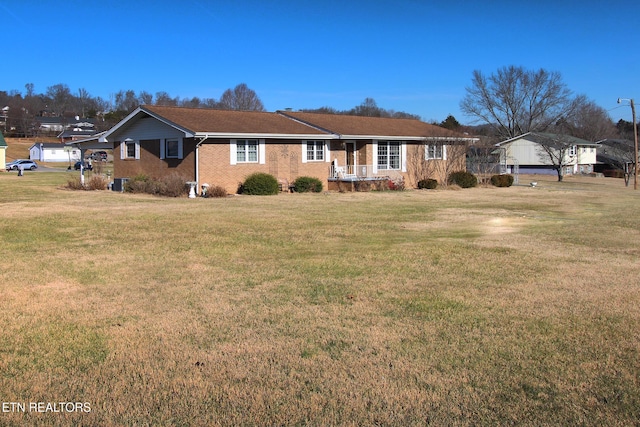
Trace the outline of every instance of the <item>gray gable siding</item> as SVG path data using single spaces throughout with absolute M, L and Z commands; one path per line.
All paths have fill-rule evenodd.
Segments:
M 147 117 L 137 120 L 130 126 L 124 129 L 118 129 L 120 130 L 109 138 L 114 141 L 121 141 L 127 138 L 131 138 L 133 140 L 159 140 L 165 138 L 176 138 L 185 137 L 184 133 L 174 128 L 151 117 Z

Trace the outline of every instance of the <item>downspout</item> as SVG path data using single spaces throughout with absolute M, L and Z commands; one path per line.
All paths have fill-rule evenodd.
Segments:
M 200 193 L 201 191 L 199 173 L 199 149 L 202 144 L 209 138 L 206 134 L 205 136 L 200 138 L 195 147 L 195 179 L 197 192 Z
M 87 149 L 84 150 L 80 148 L 80 181 L 82 186 L 84 186 L 85 182 L 84 173 L 84 157 L 86 150 Z

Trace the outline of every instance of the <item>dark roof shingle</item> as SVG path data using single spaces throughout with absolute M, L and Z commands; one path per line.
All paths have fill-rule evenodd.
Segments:
M 321 135 L 326 134 L 315 128 L 284 117 L 276 113 L 192 108 L 156 106 L 144 106 L 142 109 L 167 120 L 178 126 L 195 133 L 226 133 L 249 134 L 268 134 Z
M 387 118 L 330 114 L 295 112 L 287 112 L 279 112 L 282 114 L 340 135 L 369 136 L 427 137 L 450 137 L 455 138 L 464 136 L 459 133 L 414 119 Z

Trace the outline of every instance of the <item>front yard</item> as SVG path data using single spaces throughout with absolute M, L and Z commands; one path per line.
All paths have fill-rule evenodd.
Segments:
M 0 174 L 0 257 L 3 261 L 0 271 L 0 389 L 3 403 L 24 403 L 2 406 L 0 425 L 30 424 L 135 425 L 501 425 L 632 425 L 640 420 L 640 245 L 640 196 L 617 179 L 567 177 L 563 184 L 537 177 L 538 187 L 486 188 L 392 192 L 299 194 L 195 199 L 63 190 L 68 173 Z M 29 403 L 80 402 L 72 411 L 29 410 Z

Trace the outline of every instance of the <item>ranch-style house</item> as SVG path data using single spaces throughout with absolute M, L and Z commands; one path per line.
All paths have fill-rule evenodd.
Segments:
M 322 180 L 325 189 L 338 189 L 356 182 L 386 179 L 401 179 L 413 186 L 420 173 L 417 168 L 431 171 L 432 177 L 441 181 L 445 179 L 443 171 L 452 169 L 442 167 L 422 168 L 423 164 L 443 165 L 455 161 L 457 170 L 465 169 L 465 156 L 448 156 L 453 147 L 463 147 L 478 140 L 449 130 L 414 119 L 399 119 L 296 112 L 290 111 L 268 112 L 238 111 L 158 106 L 140 106 L 107 132 L 88 140 L 72 143 L 84 150 L 114 149 L 114 179 L 131 178 L 140 174 L 157 177 L 173 173 L 183 176 L 186 181 L 194 181 L 198 190 L 205 184 L 224 187 L 228 193 L 236 193 L 240 184 L 253 172 L 264 172 L 274 175 L 285 189 L 299 176 L 311 176 Z

